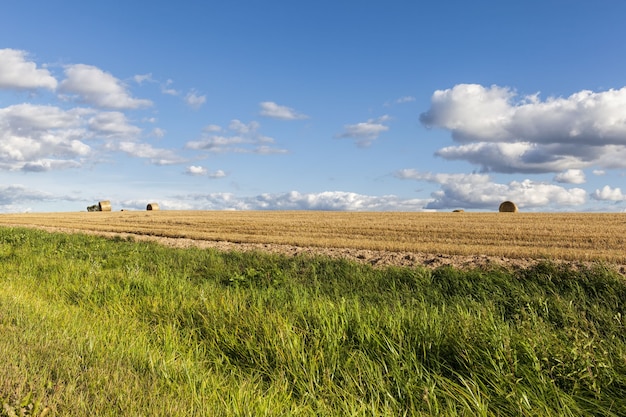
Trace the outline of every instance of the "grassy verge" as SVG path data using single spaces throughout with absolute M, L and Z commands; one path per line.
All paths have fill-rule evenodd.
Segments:
M 15 228 L 0 229 L 0 415 L 39 415 L 336 416 L 487 416 L 510 415 L 535 416 L 626 415 L 626 281 L 600 265 L 576 272 L 547 263 L 526 271 L 460 271 L 448 268 L 434 270 L 401 268 L 375 269 L 348 261 L 194 249 L 174 250 L 153 244 L 81 235 L 65 235 Z

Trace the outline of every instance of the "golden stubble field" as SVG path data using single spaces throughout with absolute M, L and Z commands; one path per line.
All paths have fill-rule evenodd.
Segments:
M 618 265 L 626 265 L 626 213 L 471 213 L 346 212 L 277 211 L 121 211 L 117 212 L 79 212 L 0 214 L 0 226 L 25 226 L 72 232 L 115 233 L 172 241 L 187 242 L 183 246 L 195 243 L 199 246 L 218 246 L 232 248 L 256 248 L 277 251 L 276 247 L 287 248 L 293 253 L 305 251 L 313 253 L 352 253 L 356 259 L 370 259 L 383 253 L 396 254 L 395 258 L 407 260 L 418 255 L 418 262 L 428 263 L 428 255 L 443 258 L 458 256 L 475 258 L 548 259 L 575 262 L 601 261 Z

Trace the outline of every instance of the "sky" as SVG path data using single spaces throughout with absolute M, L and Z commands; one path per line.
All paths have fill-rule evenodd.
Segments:
M 86 211 L 87 206 L 109 199 L 114 210 L 145 210 L 148 203 L 158 203 L 163 210 L 328 210 L 351 211 L 497 211 L 501 201 L 511 200 L 524 212 L 626 212 L 626 1 L 531 0 L 514 2 L 497 0 L 423 2 L 416 0 L 295 2 L 286 0 L 160 1 L 7 0 L 0 11 L 0 213 Z

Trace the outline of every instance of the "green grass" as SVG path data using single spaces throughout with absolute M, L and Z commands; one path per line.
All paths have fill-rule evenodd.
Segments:
M 400 268 L 375 269 L 366 265 L 325 258 L 167 248 L 154 244 L 81 235 L 53 234 L 26 229 L 0 227 L 0 416 L 27 415 L 116 416 L 579 416 L 626 416 L 626 280 L 601 265 L 575 271 L 549 263 L 521 271 Z

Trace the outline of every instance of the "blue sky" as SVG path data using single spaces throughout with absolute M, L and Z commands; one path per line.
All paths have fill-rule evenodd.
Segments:
M 158 202 L 163 209 L 227 210 L 294 209 L 384 211 L 464 210 L 495 211 L 501 201 L 512 200 L 524 211 L 626 211 L 626 24 L 626 2 L 616 0 L 582 1 L 533 0 L 522 2 L 492 1 L 277 1 L 91 2 L 71 1 L 4 1 L 0 21 L 0 212 L 81 211 L 101 200 L 110 200 L 114 209 L 144 209 L 149 202 Z

